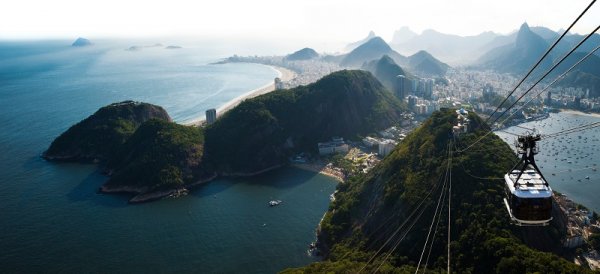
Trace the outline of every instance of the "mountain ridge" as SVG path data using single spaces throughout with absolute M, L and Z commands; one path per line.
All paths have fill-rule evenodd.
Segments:
M 387 55 L 391 58 L 398 64 L 407 64 L 407 58 L 393 50 L 381 37 L 375 37 L 360 45 L 349 53 L 344 56 L 340 63 L 342 66 L 351 67 L 360 67 L 366 62 L 373 60 L 380 59 L 383 55 Z

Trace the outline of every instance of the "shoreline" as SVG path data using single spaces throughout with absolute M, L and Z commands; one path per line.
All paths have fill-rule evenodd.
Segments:
M 294 163 L 290 164 L 291 167 L 300 169 L 317 173 L 332 178 L 341 183 L 345 182 L 344 178 L 331 172 L 327 171 L 324 165 L 311 164 L 301 163 Z
M 598 113 L 588 113 L 577 110 L 567 109 L 560 109 L 560 112 L 563 113 L 579 115 L 592 117 L 599 118 L 600 118 L 600 114 Z
M 239 96 L 227 102 L 223 105 L 217 108 L 217 117 L 222 115 L 239 104 L 240 103 L 245 100 L 274 91 L 275 89 L 274 81 L 270 81 L 269 83 L 265 85 L 242 94 Z M 278 77 L 284 82 L 289 81 L 296 77 L 296 73 L 286 68 L 270 65 L 264 65 L 273 69 L 278 73 Z M 206 118 L 204 117 L 196 119 L 181 124 L 191 126 L 199 126 L 205 123 Z

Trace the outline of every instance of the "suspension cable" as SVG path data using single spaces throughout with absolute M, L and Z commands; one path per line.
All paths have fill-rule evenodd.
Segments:
M 426 238 L 416 269 L 415 274 L 417 274 L 419 269 L 426 250 L 427 246 L 437 215 L 438 217 L 438 213 L 441 214 L 441 210 L 440 206 L 442 198 L 442 197 L 445 193 L 447 182 L 449 180 L 445 180 L 445 181 L 440 192 L 440 193 L 431 223 Z M 449 155 L 448 161 L 448 166 L 446 172 L 447 174 L 449 169 L 450 163 L 450 157 Z M 451 153 L 450 147 L 450 143 L 448 144 L 449 150 L 449 154 Z M 432 237 L 432 244 L 434 239 Z
M 569 134 L 586 130 L 598 127 L 600 126 L 600 122 L 594 122 L 592 123 L 578 126 L 568 129 L 564 130 L 554 133 L 542 136 L 545 140 L 546 139 L 557 137 L 563 135 Z
M 543 60 L 555 47 L 571 29 L 589 9 L 595 4 L 596 0 L 593 0 L 575 20 L 571 24 L 563 33 L 546 51 L 540 59 L 536 63 L 528 72 L 518 83 L 513 89 L 500 104 L 486 120 L 486 124 L 489 120 L 499 109 L 510 97 L 533 71 L 536 69 Z
M 514 102 L 491 123 L 492 125 L 499 119 L 507 112 L 527 94 L 539 83 L 556 68 L 567 58 L 594 34 L 595 34 L 598 29 L 600 29 L 600 25 L 599 25 L 591 32 L 575 46 L 564 56 L 555 64 L 540 78 L 527 90 Z M 491 116 L 487 119 L 491 118 Z
M 600 24 L 594 31 L 589 34 L 583 39 L 577 45 L 571 49 L 571 51 L 567 54 L 556 64 L 539 80 L 533 85 L 516 101 L 499 116 L 494 121 L 494 123 L 500 118 L 508 111 L 526 94 L 530 91 L 545 77 L 564 60 L 600 28 Z M 465 148 L 457 152 L 463 152 L 469 149 L 493 132 L 494 131 L 490 128 L 487 133 L 482 136 L 477 140 Z M 593 54 L 589 53 L 587 55 L 577 62 L 577 63 L 570 67 L 567 73 L 573 69 L 583 61 Z M 566 73 L 563 73 L 547 86 L 542 92 L 546 90 L 560 79 L 566 75 Z M 502 121 L 503 124 L 505 122 L 516 113 L 513 111 L 507 118 Z M 592 52 L 596 51 L 598 48 L 597 46 Z
M 370 258 L 367 262 L 358 272 L 359 273 L 363 271 L 375 258 L 392 239 L 393 239 L 412 218 L 415 213 L 422 208 L 423 210 L 418 215 L 417 219 L 420 217 L 426 207 L 426 206 L 423 208 L 423 203 L 427 200 L 430 195 L 438 188 L 442 178 L 442 174 L 441 173 L 438 179 L 438 183 L 427 194 L 419 203 L 414 209 L 411 213 L 404 221 L 392 234 L 376 252 Z M 414 222 L 408 229 L 410 230 L 414 224 Z M 403 239 L 404 237 L 400 238 Z
M 448 196 L 448 222 L 447 243 L 447 273 L 450 274 L 450 263 L 451 259 L 450 255 L 451 255 L 450 251 L 451 229 L 451 204 L 452 182 L 452 167 L 450 167 L 449 185 Z M 450 159 L 451 165 L 452 163 L 453 158 L 453 154 L 451 151 Z
M 581 63 L 591 56 L 595 52 L 599 49 L 600 49 L 600 46 L 598 46 L 595 48 L 587 54 L 581 59 L 573 65 L 566 71 L 556 78 L 536 95 L 534 96 L 524 104 L 515 112 L 513 112 L 501 122 L 499 123 L 502 125 L 516 113 L 520 111 L 537 97 L 539 96 L 554 84 L 565 77 L 565 76 Z M 529 129 L 518 125 L 516 127 L 527 129 Z M 511 134 L 513 133 L 508 133 Z

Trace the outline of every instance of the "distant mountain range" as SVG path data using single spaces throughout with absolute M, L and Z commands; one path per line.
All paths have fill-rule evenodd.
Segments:
M 434 30 L 426 30 L 419 34 L 412 31 L 407 27 L 403 27 L 396 31 L 391 41 L 391 47 L 404 54 L 410 54 L 414 52 L 424 51 L 454 65 L 466 65 L 486 69 L 491 69 L 503 73 L 510 73 L 516 75 L 522 75 L 532 67 L 554 41 L 563 33 L 564 29 L 557 32 L 542 26 L 531 27 L 525 22 L 518 30 L 507 35 L 502 35 L 491 32 L 486 32 L 473 36 L 461 36 L 441 33 Z M 595 97 L 600 96 L 600 55 L 600 51 L 596 53 L 561 81 L 556 84 L 560 85 L 590 89 L 590 96 Z M 533 76 L 540 76 L 573 47 L 586 36 L 572 33 L 566 35 L 534 73 Z M 556 77 L 567 69 L 587 53 L 600 44 L 600 34 L 595 34 L 586 42 L 579 49 L 550 75 Z M 437 62 L 426 62 L 420 65 L 410 62 L 411 57 L 409 57 L 409 63 L 405 64 L 416 74 L 421 70 L 431 73 L 442 73 L 445 65 L 432 65 Z M 423 53 L 419 55 L 427 55 Z
M 380 60 L 385 63 L 389 63 L 390 59 L 396 65 L 407 67 L 414 74 L 424 77 L 439 77 L 444 75 L 449 67 L 448 65 L 438 60 L 427 52 L 421 51 L 409 57 L 404 56 L 395 51 L 380 37 L 373 37 L 347 54 L 337 57 L 340 65 L 348 67 L 372 67 L 372 62 Z M 385 56 L 388 58 L 383 58 Z
M 492 69 L 504 73 L 522 74 L 532 67 L 548 48 L 548 43 L 541 37 L 532 31 L 526 23 L 524 23 L 517 34 L 514 42 L 493 49 L 484 54 L 478 61 L 479 66 Z M 548 69 L 552 64 L 551 59 L 546 58 L 540 65 L 539 69 L 540 71 Z
M 494 32 L 484 32 L 480 34 L 472 36 L 462 36 L 450 34 L 446 34 L 433 30 L 426 30 L 419 34 L 415 33 L 407 27 L 402 27 L 395 32 L 390 44 L 392 48 L 405 55 L 409 55 L 419 51 L 424 50 L 452 65 L 470 65 L 476 63 L 483 55 L 496 48 L 514 43 L 517 38 L 518 30 L 506 35 L 502 35 Z M 528 28 L 534 33 L 550 44 L 554 42 L 562 33 L 563 29 L 557 32 L 542 26 L 537 26 Z M 575 34 L 568 34 L 557 47 L 557 52 L 566 52 L 584 37 L 583 35 Z M 583 52 L 588 52 L 600 43 L 600 34 L 595 34 L 589 41 L 581 47 L 578 51 Z M 600 57 L 600 52 L 596 54 Z
M 420 35 L 413 32 L 407 27 L 403 27 L 395 32 L 391 42 L 391 46 L 403 54 L 413 54 L 419 51 L 424 50 L 440 58 L 446 62 L 453 64 L 465 64 L 475 60 L 478 56 L 478 52 L 482 52 L 495 46 L 493 42 L 497 35 L 491 32 L 485 32 L 479 35 L 462 37 L 462 36 L 441 33 L 434 30 L 426 30 Z
M 531 28 L 525 22 L 516 34 L 514 41 L 506 45 L 495 48 L 486 53 L 478 60 L 477 67 L 495 70 L 499 72 L 510 73 L 521 76 L 525 74 L 537 61 L 544 53 L 559 35 L 548 29 L 539 27 Z M 593 55 L 583 62 L 561 81 L 556 84 L 569 87 L 577 87 L 590 90 L 590 96 L 595 97 L 600 96 L 600 57 Z M 569 35 L 565 37 L 565 43 L 559 43 L 555 49 L 542 62 L 538 68 L 534 71 L 532 79 L 539 77 L 553 66 L 553 64 L 559 61 L 573 45 L 577 43 L 584 37 L 577 35 Z M 568 58 L 559 66 L 554 71 L 547 79 L 553 79 L 565 71 L 587 54 L 584 48 L 577 51 Z M 597 43 L 592 40 L 598 40 L 598 36 L 594 36 L 584 44 L 588 48 L 600 44 L 600 39 Z

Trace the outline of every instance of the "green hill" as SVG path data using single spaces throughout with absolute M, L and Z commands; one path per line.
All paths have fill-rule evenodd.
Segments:
M 319 57 L 319 55 L 314 49 L 308 48 L 304 48 L 302 49 L 297 51 L 293 53 L 286 56 L 285 59 L 290 61 L 307 60 L 313 59 Z
M 413 132 L 388 156 L 369 173 L 339 185 L 336 197 L 322 221 L 318 235 L 319 245 L 326 260 L 298 269 L 288 269 L 283 273 L 356 273 L 364 267 L 363 273 L 373 273 L 381 263 L 381 273 L 414 273 L 430 226 L 436 202 L 441 191 L 441 179 L 449 163 L 446 149 L 451 138 L 450 132 L 457 119 L 452 109 L 434 113 L 420 128 Z M 451 272 L 458 273 L 585 273 L 591 272 L 550 253 L 538 251 L 525 245 L 521 236 L 533 231 L 541 235 L 557 233 L 552 227 L 538 228 L 519 228 L 511 225 L 502 201 L 503 195 L 503 181 L 491 179 L 478 179 L 474 177 L 498 178 L 514 164 L 515 157 L 511 150 L 501 139 L 492 134 L 484 138 L 478 145 L 464 153 L 456 153 L 451 163 L 452 192 L 451 245 Z M 434 273 L 445 272 L 447 259 L 447 209 L 443 209 L 427 269 Z M 470 144 L 485 133 L 479 130 L 482 123 L 478 116 L 470 114 L 471 125 L 475 132 L 463 135 L 457 144 L 450 144 L 460 147 Z M 406 236 L 393 251 L 385 262 L 381 254 L 392 250 L 393 243 L 384 246 L 378 257 L 376 252 L 389 239 L 395 243 L 405 231 Z M 406 221 L 415 225 L 409 230 L 406 225 L 394 238 L 394 231 Z M 424 209 L 421 218 L 411 214 L 414 209 Z M 556 247 L 558 242 L 548 242 L 544 243 Z M 370 258 L 375 259 L 367 265 Z
M 403 56 L 392 49 L 382 38 L 378 37 L 374 37 L 369 40 L 356 48 L 349 53 L 343 56 L 340 65 L 348 67 L 361 67 L 365 62 L 369 62 L 373 60 L 377 60 L 386 55 L 392 58 L 396 63 L 401 64 L 405 64 L 407 61 L 405 56 Z
M 446 73 L 446 72 L 450 67 L 446 64 L 440 61 L 427 52 L 422 50 L 408 57 L 409 66 L 411 67 L 412 71 L 422 76 L 428 76 L 443 77 Z
M 109 161 L 108 166 L 111 176 L 108 182 L 102 187 L 102 191 L 109 192 L 133 192 L 141 195 L 165 191 L 169 193 L 174 190 L 183 190 L 188 186 L 211 176 L 210 171 L 201 169 L 201 162 L 203 151 L 203 135 L 202 128 L 185 126 L 162 120 L 152 119 L 142 124 L 124 144 L 116 155 Z
M 600 57 L 595 55 L 591 55 L 584 61 L 577 66 L 573 71 L 566 75 L 566 77 L 559 81 L 558 84 L 564 87 L 578 87 L 584 90 L 589 89 L 590 91 L 590 97 L 600 97 Z M 550 76 L 555 77 L 562 73 L 572 66 L 586 55 L 586 53 L 579 52 L 575 52 L 567 58 L 556 69 Z
M 46 152 L 44 152 L 43 157 L 50 160 L 91 162 L 92 161 L 105 161 L 112 157 L 118 150 L 119 148 L 136 129 L 142 123 L 151 119 L 161 119 L 167 121 L 171 120 L 168 114 L 162 107 L 145 103 L 128 101 L 112 104 L 101 108 L 92 115 L 73 126 L 54 140 Z
M 394 93 L 396 89 L 397 83 L 396 78 L 398 75 L 409 76 L 399 65 L 397 65 L 391 57 L 385 55 L 377 60 L 373 60 L 369 62 L 364 64 L 362 68 L 372 73 L 390 92 Z
M 340 71 L 331 74 L 312 84 L 291 89 L 273 92 L 245 101 L 227 113 L 206 129 L 206 146 L 205 161 L 224 174 L 250 174 L 281 165 L 287 162 L 287 158 L 293 151 L 305 151 L 316 152 L 318 142 L 330 140 L 334 136 L 349 138 L 367 134 L 392 125 L 400 121 L 405 106 L 383 87 L 371 73 L 364 71 Z
M 325 77 L 313 84 L 292 89 L 273 92 L 244 101 L 205 129 L 180 125 L 168 121 L 168 116 L 162 108 L 142 103 L 125 102 L 107 106 L 71 128 L 54 141 L 45 158 L 52 160 L 77 159 L 98 159 L 106 164 L 107 173 L 111 176 L 107 183 L 100 189 L 104 192 L 124 192 L 136 194 L 130 202 L 141 202 L 184 193 L 190 186 L 213 179 L 219 174 L 225 176 L 251 176 L 287 163 L 289 155 L 295 151 L 316 152 L 318 142 L 330 140 L 334 136 L 352 138 L 391 126 L 400 121 L 405 106 L 396 99 L 367 71 L 339 71 Z M 156 117 L 165 119 L 151 119 Z

